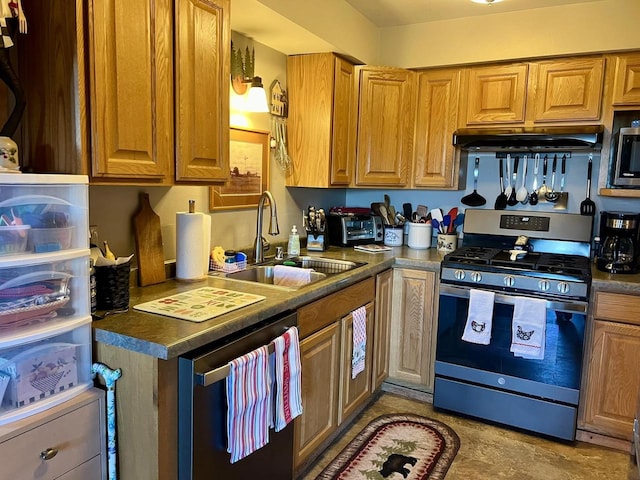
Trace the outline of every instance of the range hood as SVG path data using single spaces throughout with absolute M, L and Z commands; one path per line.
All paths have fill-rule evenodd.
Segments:
M 480 152 L 547 152 L 554 151 L 558 152 L 589 151 L 598 150 L 602 147 L 603 125 L 581 125 L 583 126 L 541 127 L 523 127 L 459 129 L 453 134 L 453 145 L 467 151 Z

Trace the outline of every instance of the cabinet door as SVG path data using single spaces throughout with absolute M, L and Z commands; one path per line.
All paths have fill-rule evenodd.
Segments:
M 175 44 L 176 180 L 201 181 L 226 181 L 229 177 L 229 112 L 230 42 L 229 0 L 177 0 L 175 6 Z
M 412 158 L 415 104 L 414 91 L 415 73 L 407 70 L 381 67 L 359 67 L 359 78 L 357 142 L 356 169 L 356 185 L 361 186 L 405 186 L 408 182 L 408 173 Z
M 366 343 L 365 364 L 364 370 L 352 378 L 353 331 L 353 317 L 351 314 L 341 320 L 342 332 L 341 331 L 342 345 L 341 350 L 342 356 L 342 360 L 340 372 L 341 376 L 340 405 L 338 424 L 340 424 L 354 412 L 369 396 L 371 389 L 371 371 L 374 337 L 374 303 L 369 303 L 365 306 L 366 310 L 366 335 L 367 339 Z
M 468 72 L 468 96 L 466 116 L 466 125 L 472 125 L 515 123 L 525 123 L 525 108 L 527 88 L 528 64 L 514 64 L 501 66 L 471 67 Z
M 355 119 L 357 107 L 357 99 L 355 94 L 354 71 L 354 65 L 336 56 L 335 60 L 333 104 L 331 158 L 331 185 L 349 185 L 352 179 L 353 165 L 355 158 Z
M 640 326 L 630 325 L 614 322 L 594 320 L 594 331 L 585 400 L 585 416 L 584 421 L 587 427 L 603 434 L 620 438 L 631 440 L 633 421 L 637 410 L 638 394 L 640 386 Z
M 91 91 L 92 173 L 93 178 L 136 180 L 144 180 L 159 184 L 170 184 L 173 176 L 173 47 L 173 2 L 169 0 L 130 0 L 126 2 L 111 0 L 92 0 L 89 10 Z
M 613 93 L 613 105 L 617 106 L 632 105 L 636 105 L 640 104 L 640 53 L 625 55 L 619 55 L 615 57 L 615 75 Z
M 392 281 L 393 277 L 391 268 L 377 275 L 376 280 L 375 315 L 375 320 L 373 338 L 372 383 L 372 392 L 379 388 L 388 375 L 389 361 L 389 340 L 391 316 L 392 296 Z
M 459 157 L 452 143 L 452 137 L 458 123 L 459 90 L 461 73 L 460 69 L 447 69 L 449 70 L 426 71 L 418 74 L 417 101 L 417 113 L 414 150 L 415 166 L 413 176 L 413 185 L 417 187 L 434 187 L 447 188 L 456 187 L 455 176 L 458 170 L 456 167 Z
M 533 105 L 527 108 L 533 109 L 533 122 L 600 120 L 603 85 L 604 57 L 598 57 L 537 62 L 531 65 L 530 75 L 532 80 L 530 91 L 536 94 L 530 96 L 530 101 L 534 101 Z
M 289 153 L 293 166 L 287 174 L 286 182 L 287 186 L 319 187 L 328 187 L 332 185 L 348 185 L 351 181 L 355 151 L 355 115 L 357 98 L 355 94 L 354 69 L 352 64 L 330 53 L 313 54 L 289 56 L 287 60 L 287 76 L 289 107 L 288 130 L 288 141 Z
M 340 375 L 340 322 L 335 322 L 300 342 L 300 352 L 302 371 L 302 392 L 303 414 L 294 420 L 294 468 L 299 467 L 308 456 L 338 427 L 338 395 Z
M 432 391 L 433 387 L 433 354 L 432 347 L 434 300 L 434 292 L 436 277 L 435 272 L 407 269 L 394 269 L 393 282 L 393 293 L 389 377 L 421 385 Z

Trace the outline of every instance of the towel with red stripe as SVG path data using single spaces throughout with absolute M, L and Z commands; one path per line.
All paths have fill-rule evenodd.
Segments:
M 269 440 L 269 426 L 272 420 L 271 383 L 269 368 L 269 355 L 267 346 L 263 346 L 230 362 L 230 372 L 226 380 L 227 409 L 227 429 L 228 445 L 227 452 L 231 454 L 231 463 L 235 463 L 250 454 L 267 444 Z
M 302 413 L 301 382 L 301 367 L 298 334 L 297 327 L 291 327 L 285 333 L 274 340 L 275 366 L 275 417 L 274 424 L 276 433 L 280 431 L 295 418 Z
M 357 375 L 363 371 L 365 367 L 366 345 L 367 338 L 366 325 L 367 314 L 366 313 L 366 308 L 363 306 L 352 312 L 353 322 L 353 337 L 352 360 L 352 379 L 355 379 Z

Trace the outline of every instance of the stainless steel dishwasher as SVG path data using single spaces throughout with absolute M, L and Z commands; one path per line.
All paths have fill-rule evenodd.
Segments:
M 298 326 L 296 313 L 287 312 L 178 358 L 179 390 L 178 404 L 179 414 L 178 424 L 179 452 L 178 463 L 180 480 L 269 478 L 281 480 L 293 479 L 293 422 L 277 434 L 273 428 L 269 432 L 269 444 L 231 465 L 230 456 L 227 452 L 226 417 L 227 408 L 226 395 L 226 378 L 229 371 L 228 362 L 264 345 L 270 345 L 273 339 L 281 335 L 291 326 Z

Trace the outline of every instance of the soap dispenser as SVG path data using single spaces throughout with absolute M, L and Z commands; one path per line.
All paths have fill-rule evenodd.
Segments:
M 291 232 L 289 236 L 288 247 L 288 256 L 296 256 L 300 254 L 300 240 L 296 225 L 293 225 Z

